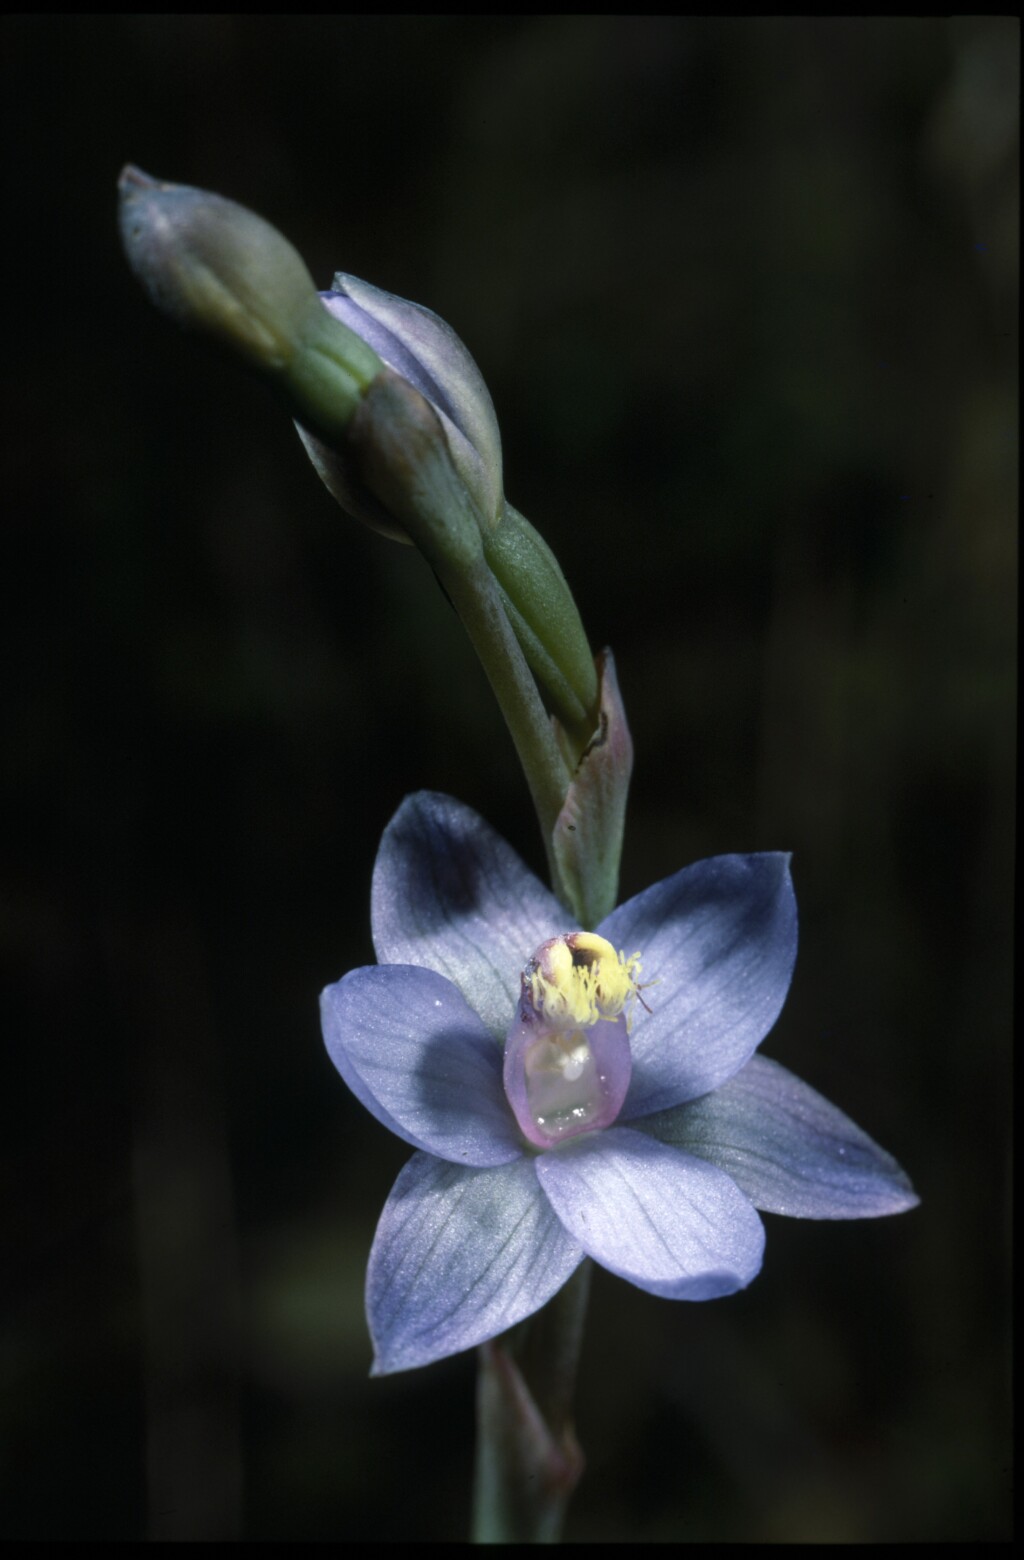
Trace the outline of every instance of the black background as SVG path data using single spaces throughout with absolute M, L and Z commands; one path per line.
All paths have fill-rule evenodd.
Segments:
M 792 848 L 802 936 L 793 991 L 766 1049 L 838 1103 L 904 1163 L 924 1202 L 899 1220 L 833 1225 L 770 1219 L 765 1270 L 747 1293 L 712 1306 L 671 1305 L 597 1274 L 577 1416 L 589 1466 L 569 1518 L 570 1539 L 860 1541 L 1007 1537 L 1007 1096 L 1014 843 L 1017 24 L 1009 20 L 305 19 L 4 19 L 0 54 L 5 235 L 2 811 L 6 1267 L 2 1330 L 3 1531 L 10 1538 L 460 1538 L 466 1530 L 472 1437 L 472 1359 L 371 1383 L 361 1286 L 375 1219 L 407 1151 L 358 1109 L 322 1055 L 316 993 L 370 953 L 367 887 L 378 836 L 404 793 L 430 786 L 477 806 L 540 871 L 543 857 L 513 752 L 458 624 L 417 556 L 342 519 L 265 388 L 178 334 L 149 308 L 117 248 L 114 181 L 123 162 L 248 203 L 294 240 L 322 286 L 339 267 L 432 307 L 457 328 L 485 372 L 503 428 L 507 493 L 549 539 L 573 586 L 594 645 L 614 646 L 637 751 L 623 893 L 716 851 Z

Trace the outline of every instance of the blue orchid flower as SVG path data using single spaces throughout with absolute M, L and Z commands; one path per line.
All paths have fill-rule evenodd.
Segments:
M 385 1126 L 416 1148 L 385 1204 L 369 1259 L 366 1301 L 377 1375 L 417 1367 L 487 1341 L 537 1311 L 563 1286 L 586 1255 L 654 1296 L 705 1301 L 743 1289 L 760 1271 L 765 1237 L 757 1209 L 813 1219 L 878 1217 L 906 1210 L 919 1201 L 898 1163 L 837 1109 L 781 1066 L 754 1053 L 777 1019 L 788 990 L 798 941 L 796 909 L 786 854 L 717 857 L 684 869 L 617 908 L 592 932 L 572 927 L 562 906 L 481 817 L 450 797 L 423 792 L 406 799 L 384 833 L 372 881 L 372 929 L 379 965 L 353 971 L 322 993 L 323 1028 L 329 1056 L 354 1094 Z

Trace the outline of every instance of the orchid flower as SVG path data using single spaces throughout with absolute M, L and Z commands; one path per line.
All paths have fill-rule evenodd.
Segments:
M 563 906 L 480 816 L 451 798 L 423 791 L 405 800 L 384 833 L 372 880 L 372 930 L 379 964 L 351 972 L 322 993 L 322 1019 L 328 1054 L 352 1092 L 383 1124 L 418 1150 L 400 1173 L 381 1216 L 369 1260 L 366 1301 L 377 1375 L 417 1367 L 489 1340 L 536 1312 L 566 1283 L 586 1255 L 652 1295 L 705 1301 L 743 1289 L 761 1269 L 765 1235 L 757 1210 L 821 1219 L 873 1217 L 908 1210 L 918 1199 L 896 1161 L 812 1088 L 757 1052 L 783 1007 L 795 959 L 798 921 L 786 854 L 721 856 L 684 869 L 618 907 L 591 932 L 572 925 Z

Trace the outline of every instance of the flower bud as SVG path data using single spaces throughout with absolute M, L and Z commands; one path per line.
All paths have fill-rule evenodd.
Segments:
M 470 496 L 485 536 L 498 523 L 503 507 L 501 440 L 493 404 L 477 365 L 456 333 L 431 310 L 400 298 L 346 273 L 337 273 L 332 290 L 321 295 L 326 311 L 367 343 L 382 361 L 422 394 L 438 414 L 456 470 Z M 299 426 L 299 432 L 317 472 L 343 509 L 397 539 L 409 540 L 382 512 L 368 509 L 350 459 Z
M 129 164 L 119 178 L 119 223 L 127 260 L 155 305 L 185 328 L 202 333 L 277 383 L 297 416 L 329 439 L 341 433 L 359 406 L 362 394 L 383 368 L 380 359 L 364 339 L 324 313 L 309 271 L 293 246 L 264 219 L 236 203 L 203 190 L 156 181 Z
M 470 500 L 480 528 L 486 561 L 500 592 L 502 604 L 547 706 L 567 735 L 574 762 L 591 741 L 599 724 L 599 679 L 575 602 L 557 560 L 536 529 L 504 499 L 500 433 L 492 401 L 476 363 L 454 330 L 429 309 L 386 292 L 341 271 L 322 301 L 332 316 L 360 335 L 390 369 L 418 391 L 437 415 L 456 472 Z M 318 474 L 344 510 L 394 539 L 410 541 L 394 504 L 381 504 L 379 487 L 368 493 L 365 462 L 356 459 L 352 446 L 329 445 L 300 426 L 298 430 Z

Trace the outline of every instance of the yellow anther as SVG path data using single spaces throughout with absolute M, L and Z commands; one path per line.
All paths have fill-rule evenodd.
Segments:
M 588 1028 L 600 1020 L 614 1020 L 630 1008 L 639 988 L 640 954 L 636 952 L 628 958 L 595 933 L 581 932 L 551 941 L 540 950 L 528 978 L 533 1005 L 549 1024 L 558 1028 Z

